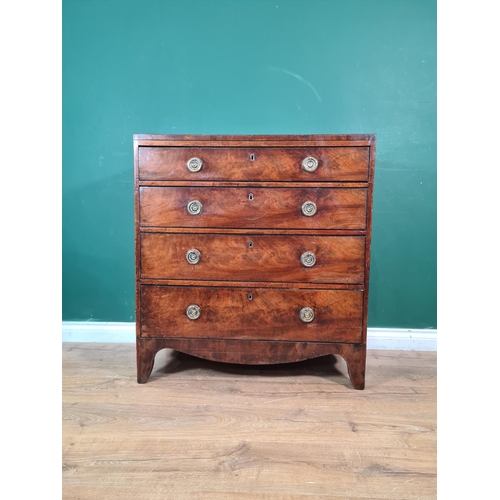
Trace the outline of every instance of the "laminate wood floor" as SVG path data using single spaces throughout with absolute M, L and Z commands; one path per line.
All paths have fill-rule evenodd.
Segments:
M 330 356 L 288 365 L 252 367 L 209 362 L 169 350 L 159 351 L 151 378 L 144 386 L 136 383 L 135 344 L 64 343 L 63 348 L 63 408 L 62 471 L 63 499 L 121 500 L 192 499 L 236 499 L 432 499 L 436 498 L 436 352 L 368 351 L 365 391 L 356 391 L 351 388 L 344 359 Z

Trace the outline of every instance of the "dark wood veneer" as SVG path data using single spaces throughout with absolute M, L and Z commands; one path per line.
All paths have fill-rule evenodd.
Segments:
M 345 359 L 353 388 L 362 391 L 365 387 L 366 344 L 362 343 L 330 343 L 259 341 L 237 340 L 162 338 L 139 338 L 137 340 L 137 353 L 138 383 L 145 383 L 151 374 L 156 353 L 163 348 L 170 348 L 208 360 L 229 363 L 256 365 L 277 364 L 295 362 L 331 354 L 339 355 Z
M 272 147 L 244 147 L 238 148 L 224 147 L 145 147 L 139 147 L 140 180 L 187 180 L 194 182 L 206 180 L 215 181 L 299 181 L 303 182 L 322 181 L 364 181 L 368 179 L 369 147 Z M 318 159 L 318 168 L 313 172 L 306 172 L 301 167 L 302 160 L 310 155 Z M 192 172 L 186 168 L 187 161 L 195 156 L 204 162 L 200 171 Z M 252 154 L 254 159 L 249 161 Z
M 141 238 L 141 252 L 143 256 L 141 264 L 141 278 L 249 281 L 336 283 L 363 284 L 364 275 L 364 262 L 365 242 L 363 236 L 276 236 L 272 235 L 174 234 L 142 233 Z M 317 260 L 313 267 L 303 267 L 300 258 L 306 252 L 313 252 Z M 197 249 L 201 255 L 200 261 L 194 265 L 187 262 L 186 255 L 190 249 Z
M 340 342 L 361 342 L 362 306 L 362 290 L 317 290 L 266 288 L 175 287 L 155 286 L 141 286 L 141 299 L 143 306 L 141 313 L 142 333 L 143 337 L 164 337 L 267 340 L 316 341 L 329 341 L 333 334 Z M 314 321 L 310 323 L 303 323 L 298 316 L 302 307 L 312 307 L 315 313 Z M 202 311 L 200 317 L 195 320 L 189 319 L 186 313 L 187 307 L 192 304 L 198 305 Z
M 242 136 L 134 135 L 137 345 L 138 382 L 145 383 L 151 372 L 156 351 L 168 347 L 210 360 L 234 363 L 262 364 L 291 362 L 329 354 L 337 354 L 345 358 L 353 387 L 363 390 L 365 381 L 366 340 L 375 139 L 375 135 Z M 299 165 L 305 155 L 318 158 L 318 168 L 313 172 L 304 172 Z M 304 268 L 300 262 L 300 254 L 313 251 L 317 259 L 314 267 Z M 312 218 L 302 215 L 301 206 L 306 200 L 316 203 L 318 211 Z M 185 162 L 192 157 L 202 158 L 204 167 L 198 172 L 189 172 Z M 193 247 L 201 252 L 201 261 L 194 265 L 186 263 L 185 253 Z M 204 205 L 201 215 L 189 215 L 186 204 L 196 199 Z M 314 309 L 314 320 L 308 324 L 300 320 L 300 310 L 305 307 Z M 192 304 L 199 305 L 201 313 L 198 319 L 189 319 L 185 310 Z
M 140 187 L 140 226 L 171 227 L 253 228 L 324 229 L 366 229 L 367 189 L 286 188 L 261 188 L 255 187 L 243 188 L 183 187 Z M 318 208 L 314 216 L 304 216 L 301 211 L 303 203 L 313 201 Z M 198 200 L 202 205 L 202 212 L 197 215 L 190 215 L 187 208 L 189 201 Z

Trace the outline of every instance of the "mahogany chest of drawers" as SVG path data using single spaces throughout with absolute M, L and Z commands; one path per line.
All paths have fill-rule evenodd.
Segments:
M 156 352 L 167 347 L 206 359 L 231 363 L 262 364 L 292 362 L 335 353 L 345 359 L 353 387 L 364 389 L 365 375 L 368 290 L 375 145 L 375 135 L 222 136 L 134 135 L 135 191 L 137 364 L 138 382 L 143 383 L 150 377 Z

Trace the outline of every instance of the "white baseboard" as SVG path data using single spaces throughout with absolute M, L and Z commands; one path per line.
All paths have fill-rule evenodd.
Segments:
M 367 349 L 394 350 L 437 351 L 437 329 L 406 329 L 384 328 L 368 328 L 367 339 Z M 92 342 L 115 343 L 135 343 L 135 323 L 131 322 L 68 322 L 62 322 L 62 342 Z
M 135 343 L 136 337 L 136 327 L 135 322 L 80 322 L 62 321 L 62 342 L 89 342 L 118 343 Z
M 432 351 L 437 351 L 437 329 L 407 329 L 385 328 L 368 328 L 367 337 L 367 349 L 395 350 Z

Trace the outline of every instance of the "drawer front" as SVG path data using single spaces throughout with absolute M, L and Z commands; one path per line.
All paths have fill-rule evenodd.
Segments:
M 141 277 L 147 279 L 170 279 L 291 282 L 362 284 L 364 279 L 365 238 L 361 236 L 292 236 L 168 234 L 142 233 L 141 238 Z
M 243 228 L 332 229 L 365 229 L 366 223 L 367 189 L 327 188 L 266 188 L 250 187 L 246 188 L 170 187 L 140 187 L 140 225 L 152 227 L 187 227 Z
M 213 180 L 246 181 L 368 181 L 369 147 L 293 147 L 275 148 L 269 147 L 235 148 L 149 147 L 141 146 L 139 150 L 139 174 L 141 180 L 175 180 L 204 181 Z M 187 163 L 195 157 L 202 162 L 195 161 Z
M 360 342 L 362 325 L 362 302 L 363 292 L 356 290 L 324 290 L 241 288 L 219 288 L 163 286 L 141 286 L 141 337 L 206 338 L 306 341 L 313 342 Z M 304 322 L 301 318 L 301 314 L 304 319 L 311 322 Z

